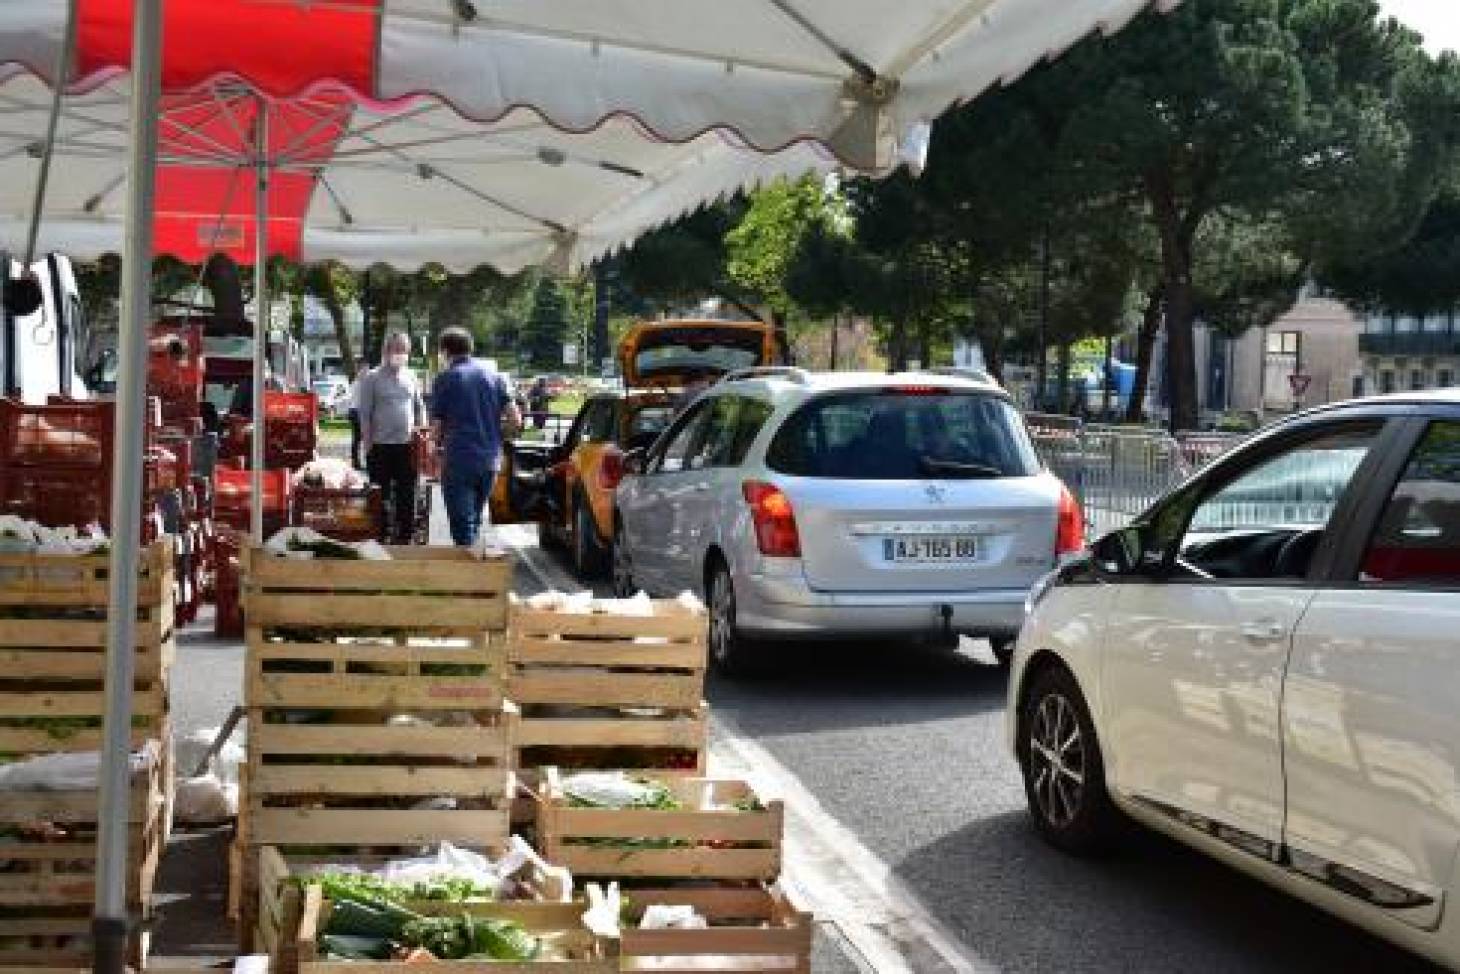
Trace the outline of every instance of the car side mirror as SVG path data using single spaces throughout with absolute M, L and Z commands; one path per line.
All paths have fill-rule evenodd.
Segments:
M 1091 547 L 1091 558 L 1096 570 L 1102 574 L 1115 577 L 1148 576 L 1156 577 L 1162 574 L 1165 562 L 1163 554 L 1157 546 L 1150 526 L 1136 525 L 1112 531 L 1098 539 Z
M 642 475 L 645 469 L 646 451 L 640 448 L 631 450 L 624 454 L 623 461 L 623 468 L 626 475 Z

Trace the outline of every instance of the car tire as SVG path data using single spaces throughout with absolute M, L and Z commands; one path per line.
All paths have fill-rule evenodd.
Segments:
M 570 539 L 572 564 L 575 574 L 582 580 L 589 580 L 601 574 L 603 563 L 602 552 L 595 538 L 592 517 L 585 498 L 579 496 L 574 506 L 573 528 Z
M 1103 758 L 1088 707 L 1072 674 L 1063 667 L 1051 667 L 1036 675 L 1022 701 L 1019 725 L 1018 753 L 1028 804 L 1037 832 L 1052 845 L 1074 855 L 1094 855 L 1108 850 L 1118 833 L 1119 817 L 1105 786 Z
M 1007 668 L 1011 664 L 1015 649 L 1016 641 L 1013 637 L 1005 637 L 1001 638 L 993 638 L 989 640 L 992 653 L 999 666 Z
M 757 672 L 764 661 L 759 646 L 740 633 L 736 619 L 736 600 L 733 583 L 728 567 L 721 561 L 717 561 L 711 570 L 706 588 L 709 618 L 709 661 L 720 674 L 733 677 L 749 676 Z
M 627 546 L 624 530 L 621 523 L 616 525 L 611 553 L 612 585 L 615 598 L 630 598 L 637 594 L 638 586 L 634 579 L 632 567 L 631 555 Z

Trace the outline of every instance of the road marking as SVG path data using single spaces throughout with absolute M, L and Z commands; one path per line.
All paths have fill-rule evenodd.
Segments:
M 713 774 L 747 779 L 759 793 L 781 799 L 786 805 L 785 860 L 781 882 L 799 904 L 813 914 L 819 923 L 831 923 L 871 969 L 879 974 L 969 974 L 990 969 L 988 964 L 977 961 L 948 929 L 922 903 L 902 880 L 849 830 L 826 811 L 818 800 L 795 776 L 758 743 L 748 737 L 733 718 L 712 709 L 710 760 Z M 494 527 L 497 536 L 543 588 L 570 591 L 584 588 L 552 560 L 538 558 L 533 533 L 519 525 Z
M 831 920 L 878 974 L 966 974 L 989 969 L 989 965 L 976 960 L 942 922 L 936 919 L 890 867 L 862 844 L 853 833 L 827 812 L 816 797 L 761 745 L 747 737 L 733 718 L 712 710 L 711 761 L 716 774 L 748 779 L 759 793 L 782 799 L 786 807 L 785 865 L 781 882 L 798 902 L 821 920 Z

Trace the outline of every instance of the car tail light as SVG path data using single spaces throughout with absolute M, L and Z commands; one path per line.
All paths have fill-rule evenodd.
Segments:
M 1057 557 L 1082 552 L 1085 546 L 1084 517 L 1079 503 L 1067 486 L 1062 483 L 1058 509 L 1055 553 Z
M 601 487 L 606 490 L 614 490 L 622 480 L 625 472 L 624 455 L 621 451 L 610 447 L 602 455 L 598 476 Z
M 777 487 L 764 482 L 750 481 L 743 484 L 743 494 L 750 507 L 759 550 L 763 555 L 777 557 L 799 557 L 801 553 L 798 531 L 790 499 Z

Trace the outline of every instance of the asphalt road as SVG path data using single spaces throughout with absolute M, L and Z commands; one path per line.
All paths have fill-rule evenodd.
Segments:
M 940 653 L 896 645 L 832 645 L 781 652 L 774 674 L 749 682 L 712 681 L 707 693 L 713 708 L 799 780 L 828 813 L 889 868 L 954 936 L 976 969 L 998 971 L 1284 972 L 1382 971 L 1398 974 L 1436 970 L 1409 955 L 1163 838 L 1139 833 L 1113 858 L 1092 862 L 1070 859 L 1041 844 L 1026 822 L 1022 788 L 1003 739 L 1004 675 L 981 645 L 967 644 L 961 653 Z M 196 635 L 180 644 L 175 713 L 184 730 L 217 724 L 238 693 L 242 648 Z M 217 895 L 216 879 L 186 856 L 214 859 L 219 841 L 205 835 L 171 858 L 163 877 L 163 890 L 196 890 L 205 899 Z M 167 948 L 220 941 L 195 901 L 175 900 L 164 911 L 158 936 Z M 849 950 L 844 954 L 832 929 L 818 939 L 817 974 L 859 970 Z M 528 572 L 518 571 L 520 591 L 540 588 Z

